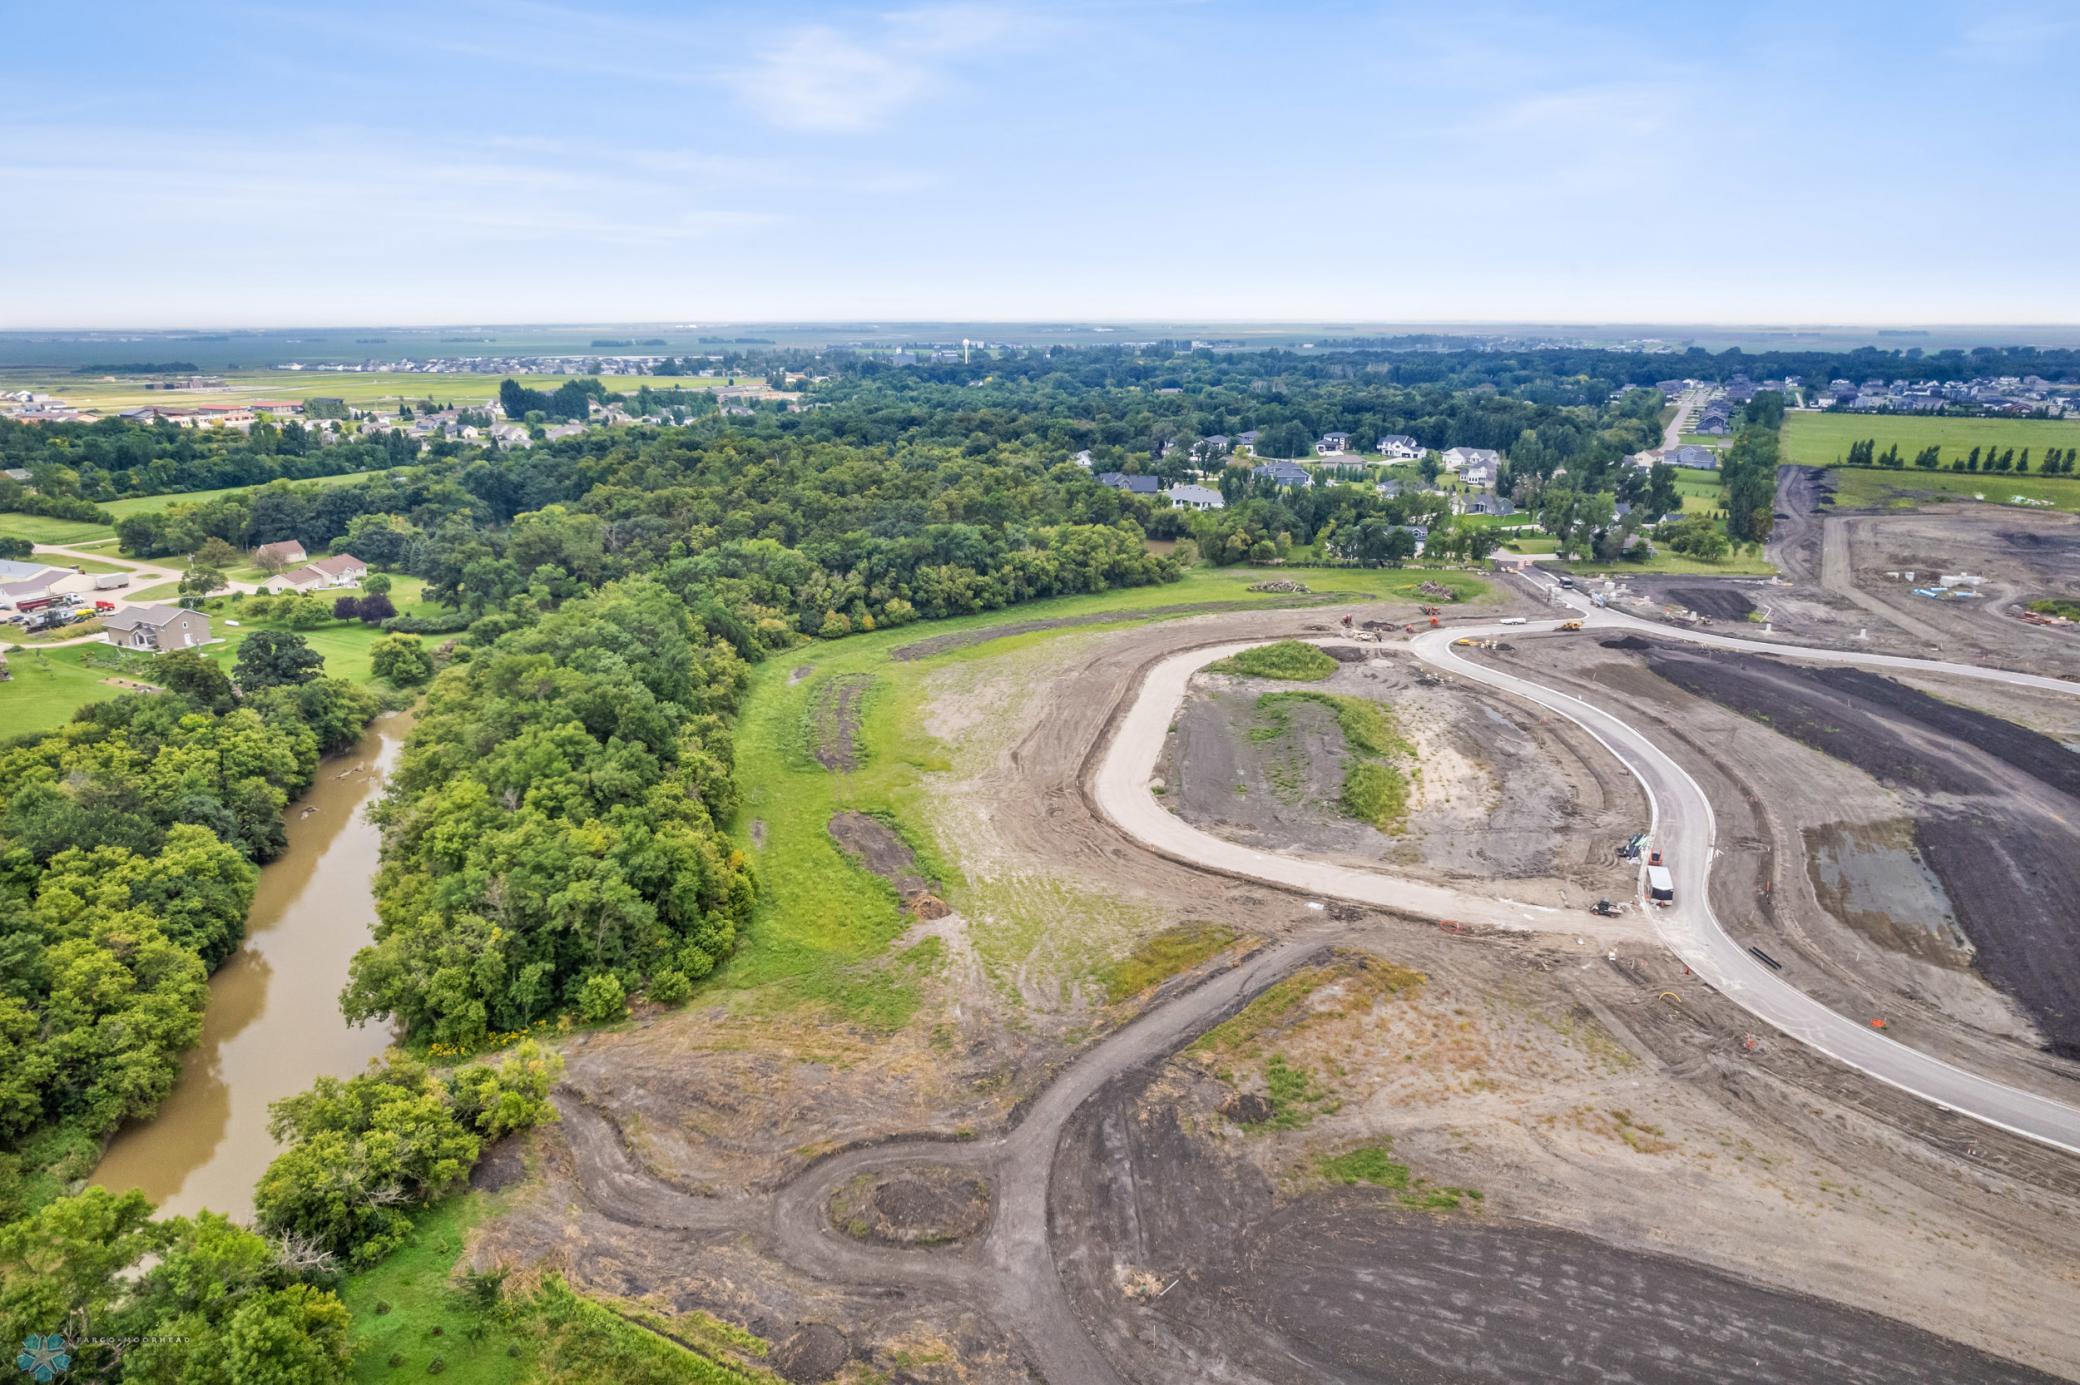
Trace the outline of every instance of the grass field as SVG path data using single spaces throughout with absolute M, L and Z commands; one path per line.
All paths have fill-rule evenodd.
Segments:
M 1782 434 L 1782 459 L 1788 463 L 1830 467 L 1846 457 L 1852 443 L 1874 438 L 1879 453 L 1896 444 L 1909 459 L 1927 445 L 1941 446 L 1943 464 L 1968 455 L 1972 447 L 2030 449 L 2033 463 L 2040 461 L 2048 447 L 2080 447 L 2080 421 L 1991 418 L 1959 418 L 1796 412 L 1787 414 Z M 2080 478 L 2068 483 L 2080 487 Z
M 107 539 L 113 536 L 110 526 L 91 522 L 57 519 L 44 516 L 7 512 L 0 514 L 0 535 L 28 540 L 37 544 L 75 544 Z
M 1643 562 L 1580 562 L 1565 564 L 1565 570 L 1580 574 L 1598 574 L 1607 573 L 1621 577 L 1626 574 L 1736 575 L 1773 575 L 1778 569 L 1760 554 L 1731 553 L 1720 561 L 1710 562 L 1674 553 L 1657 545 L 1653 558 Z
M 112 525 L 56 519 L 41 516 L 7 512 L 0 514 L 0 535 L 23 538 L 39 544 L 91 545 L 114 541 Z M 201 503 L 255 488 L 247 485 L 206 490 L 129 496 L 97 504 L 117 522 L 137 514 L 162 512 L 174 504 Z M 365 479 L 379 472 L 353 472 L 293 481 L 295 485 L 325 486 L 347 484 Z M 170 560 L 154 559 L 163 564 Z
M 1413 598 L 1417 583 L 1441 579 L 1475 600 L 1489 590 L 1478 577 L 1420 569 L 1315 571 L 1200 568 L 1176 584 L 1036 602 L 995 612 L 874 632 L 775 656 L 756 668 L 737 732 L 737 766 L 745 800 L 734 827 L 741 847 L 753 859 L 761 884 L 760 907 L 710 993 L 752 1010 L 815 1004 L 868 1027 L 899 1028 L 914 1015 L 931 958 L 889 954 L 889 945 L 908 925 L 892 889 L 835 847 L 826 827 L 834 813 L 848 809 L 876 815 L 897 826 L 949 903 L 966 917 L 985 970 L 1003 985 L 1045 933 L 1070 923 L 1086 928 L 1116 902 L 1085 897 L 1068 882 L 965 880 L 933 837 L 926 799 L 925 777 L 950 767 L 949 751 L 922 726 L 926 679 L 958 663 L 1015 656 L 1072 631 L 1030 631 L 907 661 L 891 660 L 889 651 L 933 637 L 1047 619 L 1116 614 L 1121 625 L 1147 620 L 1150 608 L 1243 603 L 1273 607 L 1295 598 L 1247 592 L 1248 585 L 1272 577 L 1298 577 L 1317 592 L 1348 592 L 1352 598 Z M 819 711 L 842 679 L 862 685 L 854 770 L 832 773 L 813 758 L 813 739 L 830 720 Z
M 32 389 L 54 395 L 80 408 L 105 412 L 149 405 L 177 408 L 208 404 L 233 404 L 267 400 L 302 400 L 312 397 L 334 397 L 359 407 L 425 399 L 477 407 L 497 396 L 503 375 L 384 372 L 252 371 L 227 373 L 221 390 L 169 391 L 145 389 L 143 379 L 98 377 L 34 371 L 0 371 L 0 390 Z M 633 395 L 644 383 L 656 388 L 709 388 L 728 383 L 724 377 L 608 377 L 603 377 L 609 389 Z M 522 375 L 510 377 L 533 389 L 552 390 L 573 377 L 566 375 Z
M 2017 500 L 2045 502 L 2035 507 L 2080 513 L 2080 478 L 2050 478 L 1922 471 L 1911 467 L 1899 471 L 1841 467 L 1833 470 L 1837 504 L 1844 508 L 1909 508 L 1924 501 L 1980 501 L 1996 504 L 2017 504 Z

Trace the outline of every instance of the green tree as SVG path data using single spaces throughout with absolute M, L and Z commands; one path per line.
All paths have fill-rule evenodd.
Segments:
M 322 673 L 324 661 L 301 636 L 288 632 L 263 629 L 251 632 L 240 646 L 234 665 L 235 680 L 248 694 L 266 688 L 307 683 Z
M 375 676 L 399 687 L 418 687 L 430 681 L 435 670 L 431 654 L 420 639 L 407 634 L 389 634 L 376 640 L 370 650 L 372 671 Z

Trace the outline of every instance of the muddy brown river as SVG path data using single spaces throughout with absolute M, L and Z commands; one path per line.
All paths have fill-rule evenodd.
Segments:
M 267 1131 L 269 1103 L 302 1090 L 318 1075 L 352 1076 L 387 1047 L 391 1031 L 382 1025 L 348 1026 L 337 1002 L 353 953 L 368 942 L 375 915 L 371 886 L 378 862 L 378 832 L 362 811 L 375 797 L 410 725 L 408 716 L 381 717 L 357 746 L 322 763 L 312 790 L 288 809 L 287 851 L 262 870 L 243 945 L 213 976 L 201 1040 L 188 1054 L 173 1092 L 152 1119 L 124 1127 L 112 1142 L 91 1181 L 113 1189 L 141 1188 L 167 1214 L 189 1214 L 204 1207 L 244 1219 L 252 1213 L 252 1187 L 277 1150 Z

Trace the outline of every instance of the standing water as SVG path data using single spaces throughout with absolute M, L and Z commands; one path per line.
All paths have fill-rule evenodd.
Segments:
M 190 1214 L 204 1207 L 240 1218 L 250 1217 L 254 1184 L 278 1150 L 267 1131 L 269 1103 L 304 1090 L 318 1075 L 352 1076 L 391 1042 L 388 1025 L 348 1026 L 337 1003 L 353 953 L 371 941 L 379 834 L 363 811 L 379 792 L 383 774 L 394 764 L 411 719 L 395 714 L 381 718 L 354 748 L 321 762 L 313 788 L 287 810 L 287 851 L 261 871 L 244 944 L 212 977 L 203 1031 L 169 1097 L 151 1118 L 123 1127 L 110 1145 L 91 1181 L 114 1190 L 141 1189 L 167 1214 Z

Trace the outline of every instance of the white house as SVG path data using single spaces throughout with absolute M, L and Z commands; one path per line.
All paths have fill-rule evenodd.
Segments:
M 1448 472 L 1457 473 L 1470 466 L 1485 463 L 1491 468 L 1498 468 L 1502 459 L 1499 452 L 1491 449 L 1456 447 L 1442 453 L 1443 465 Z
M 1221 491 L 1197 485 L 1186 484 L 1174 486 L 1163 494 L 1176 507 L 1203 511 L 1223 509 L 1225 504 Z
M 1350 436 L 1343 432 L 1326 432 L 1316 444 L 1316 454 L 1324 456 L 1339 455 L 1349 451 Z
M 267 592 L 302 592 L 358 586 L 365 578 L 368 570 L 365 563 L 351 555 L 338 555 L 319 559 L 303 567 L 271 577 L 262 586 Z
M 1412 436 L 1396 434 L 1383 436 L 1379 439 L 1375 450 L 1390 460 L 1417 460 L 1423 455 L 1424 449 Z

